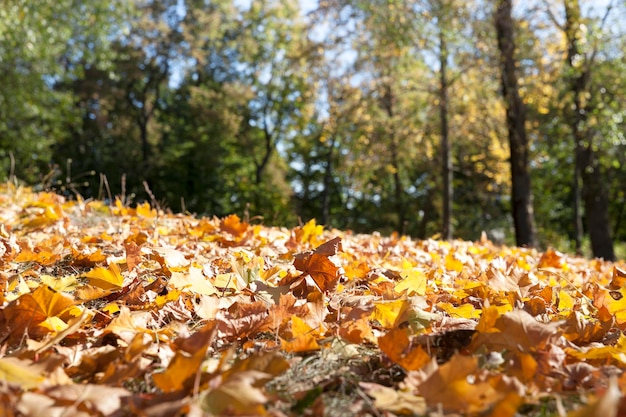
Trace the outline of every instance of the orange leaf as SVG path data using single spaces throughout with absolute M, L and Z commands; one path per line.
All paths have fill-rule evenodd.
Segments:
M 562 254 L 550 248 L 545 252 L 543 254 L 540 259 L 538 263 L 538 268 L 547 268 L 545 267 L 552 268 L 561 269 L 563 266 Z
M 319 335 L 318 331 L 308 326 L 304 320 L 296 316 L 291 316 L 291 329 L 293 338 L 289 341 L 281 339 L 281 345 L 282 349 L 288 352 L 304 352 L 308 351 L 319 350 L 320 348 L 316 340 Z
M 202 328 L 192 335 L 185 339 L 176 342 L 179 346 L 174 357 L 164 372 L 153 374 L 153 380 L 157 387 L 166 392 L 172 392 L 182 390 L 188 390 L 193 388 L 193 383 L 198 373 L 201 372 L 201 365 L 206 356 L 207 350 L 214 339 L 215 335 L 215 323 L 213 322 Z
M 220 221 L 220 230 L 224 232 L 229 233 L 236 237 L 241 237 L 247 230 L 250 225 L 246 222 L 241 222 L 240 218 L 237 215 L 233 214 L 228 216 Z
M 60 254 L 52 251 L 44 247 L 38 247 L 34 250 L 30 250 L 29 248 L 23 248 L 19 254 L 15 257 L 14 262 L 22 263 L 23 262 L 35 262 L 41 265 L 47 266 L 52 265 L 59 261 L 61 258 Z
M 357 344 L 361 344 L 365 342 L 373 342 L 375 339 L 371 329 L 367 320 L 363 318 L 359 318 L 361 319 L 347 321 L 342 323 L 339 329 L 339 336 L 351 343 Z
M 81 251 L 73 247 L 72 248 L 72 257 L 71 261 L 74 266 L 93 266 L 106 260 L 106 255 L 104 255 L 100 249 L 93 251 L 87 250 Z
M 133 241 L 128 241 L 124 243 L 124 247 L 126 255 L 126 263 L 128 271 L 132 271 L 142 262 L 141 255 L 141 249 L 139 245 Z
M 38 326 L 52 318 L 57 318 L 56 324 L 62 327 L 64 324 L 59 316 L 68 319 L 72 317 L 67 313 L 75 305 L 73 300 L 53 290 L 47 286 L 40 286 L 30 293 L 24 294 L 12 302 L 4 309 L 3 314 L 9 325 L 12 335 L 16 337 L 22 337 L 24 331 L 28 330 L 29 334 L 34 337 L 58 329 L 52 329 L 53 323 L 44 324 L 43 326 Z
M 419 392 L 430 406 L 436 409 L 440 406 L 446 412 L 462 412 L 466 414 L 479 413 L 498 401 L 503 395 L 487 381 L 477 380 L 476 375 L 479 371 L 477 358 L 456 354 L 445 364 L 440 367 L 418 387 Z
M 313 280 L 321 292 L 325 293 L 331 291 L 336 287 L 340 274 L 340 267 L 336 265 L 330 257 L 336 255 L 338 251 L 342 251 L 341 242 L 341 238 L 337 237 L 324 243 L 313 251 L 308 251 L 303 253 L 297 254 L 294 261 L 294 265 L 298 270 L 310 275 Z
M 626 270 L 622 269 L 617 266 L 614 266 L 613 271 L 612 279 L 608 287 L 612 290 L 618 290 L 626 288 Z
M 378 344 L 381 350 L 394 362 L 398 364 L 408 371 L 418 370 L 431 361 L 430 357 L 419 345 L 415 347 L 410 347 L 410 340 L 405 329 L 396 328 L 392 330 L 385 335 L 378 338 Z

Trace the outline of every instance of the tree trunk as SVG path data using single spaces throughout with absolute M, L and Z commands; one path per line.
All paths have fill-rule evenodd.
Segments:
M 394 191 L 394 204 L 397 217 L 397 232 L 404 235 L 406 231 L 406 216 L 403 196 L 404 191 L 399 171 L 399 151 L 393 124 L 394 108 L 394 104 L 395 98 L 391 86 L 387 85 L 385 88 L 385 94 L 383 98 L 383 105 L 387 113 L 391 127 L 389 134 L 390 141 L 391 163 L 393 170 L 392 179 L 393 177 Z
M 322 202 L 322 210 L 320 223 L 324 225 L 328 225 L 330 221 L 331 185 L 333 181 L 333 164 L 332 166 L 334 150 L 336 145 L 336 136 L 334 135 L 329 145 L 329 149 L 326 158 L 326 165 L 324 170 L 323 187 L 321 198 Z
M 574 216 L 574 237 L 576 254 L 580 256 L 582 253 L 582 241 L 584 233 L 582 218 L 582 206 L 581 181 L 581 165 L 578 156 L 575 159 L 575 164 L 573 186 L 573 206 Z
M 264 144 L 264 151 L 260 162 L 255 162 L 256 167 L 255 178 L 255 183 L 257 186 L 261 184 L 263 180 L 263 176 L 271 158 L 275 147 L 274 131 L 270 131 L 267 126 L 264 126 L 263 132 Z
M 498 46 L 500 53 L 500 67 L 502 75 L 502 90 L 506 105 L 506 117 L 509 141 L 512 189 L 512 209 L 516 238 L 517 246 L 536 246 L 536 236 L 532 203 L 532 193 L 528 161 L 529 147 L 525 129 L 526 113 L 525 106 L 519 95 L 517 73 L 516 75 L 515 47 L 512 14 L 512 0 L 499 0 L 496 10 L 495 18 Z
M 579 0 L 564 0 L 565 12 L 565 32 L 568 44 L 567 60 L 572 74 L 571 87 L 573 98 L 573 110 L 570 123 L 575 143 L 575 156 L 576 172 L 580 174 L 582 182 L 582 199 L 584 203 L 585 217 L 590 238 L 593 256 L 612 261 L 616 259 L 610 230 L 608 192 L 602 177 L 601 167 L 594 151 L 593 142 L 595 133 L 587 125 L 587 115 L 593 110 L 589 101 L 582 98 L 589 94 L 592 63 L 583 53 L 580 49 L 581 35 L 581 13 Z M 575 207 L 575 215 L 580 216 L 580 209 Z M 577 230 L 580 220 L 578 216 L 575 220 Z M 582 64 L 579 63 L 581 57 L 585 58 Z
M 451 151 L 451 145 L 449 139 L 448 110 L 448 91 L 447 68 L 448 51 L 443 28 L 440 28 L 439 34 L 440 52 L 439 56 L 440 60 L 440 79 L 439 102 L 440 119 L 441 141 L 442 165 L 443 189 L 442 237 L 446 241 L 452 239 L 453 181 L 453 171 Z

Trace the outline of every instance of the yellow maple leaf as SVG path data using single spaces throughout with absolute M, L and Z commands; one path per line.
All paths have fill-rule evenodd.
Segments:
M 397 299 L 399 300 L 376 302 L 375 307 L 370 316 L 370 318 L 378 321 L 383 328 L 390 329 L 396 327 L 399 321 L 399 319 L 403 317 L 405 313 L 411 306 L 407 299 Z
M 119 267 L 116 263 L 111 263 L 108 268 L 102 267 L 96 267 L 84 275 L 88 279 L 90 284 L 106 290 L 113 289 L 122 289 L 124 278 L 121 274 Z
M 394 288 L 394 290 L 400 294 L 404 293 L 408 296 L 417 295 L 425 295 L 426 291 L 427 278 L 424 272 L 420 269 L 413 267 L 409 261 L 403 258 L 402 269 L 400 273 L 402 280 L 398 282 Z
M 437 304 L 438 307 L 449 314 L 451 317 L 464 318 L 479 318 L 481 314 L 481 310 L 475 309 L 473 305 L 465 303 L 458 306 L 455 306 L 450 303 L 442 302 Z
M 147 202 L 142 203 L 144 204 L 137 204 L 136 211 L 137 215 L 146 218 L 152 218 L 156 217 L 157 213 L 155 209 L 152 209 L 149 203 Z

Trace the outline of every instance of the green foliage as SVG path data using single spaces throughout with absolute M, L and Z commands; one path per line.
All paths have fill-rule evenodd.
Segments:
M 75 4 L 72 0 L 28 2 L 9 0 L 3 3 L 0 13 L 0 73 L 3 81 L 0 86 L 0 168 L 2 177 L 13 174 L 27 181 L 41 181 L 43 175 L 48 173 L 51 160 L 51 145 L 67 138 L 70 128 L 79 121 L 74 111 L 72 95 L 54 88 L 55 84 L 67 80 L 83 77 L 82 68 L 74 65 L 79 61 L 105 69 L 112 58 L 108 48 L 110 32 L 124 30 L 117 21 L 124 22 L 128 7 L 126 3 L 115 0 Z
M 476 240 L 484 230 L 502 240 L 512 239 L 509 154 L 491 10 L 480 3 L 449 0 L 358 1 L 328 0 L 305 16 L 296 0 L 269 0 L 246 2 L 192 0 L 140 1 L 131 6 L 118 0 L 95 2 L 55 1 L 25 2 L 9 0 L 0 11 L 0 180 L 13 173 L 20 179 L 84 197 L 123 197 L 140 201 L 156 197 L 163 207 L 211 215 L 237 214 L 270 224 L 292 225 L 314 217 L 326 225 L 358 231 L 403 232 L 423 239 L 441 232 L 443 199 L 440 109 L 440 56 L 447 56 L 448 95 L 447 108 L 454 177 L 453 236 Z M 541 245 L 573 249 L 573 147 L 568 116 L 572 75 L 563 59 L 566 53 L 555 22 L 563 20 L 562 10 L 539 8 L 516 14 L 520 93 L 527 107 L 535 214 Z M 603 24 L 602 12 L 582 17 L 586 27 L 583 53 L 594 58 L 589 93 L 584 98 L 590 109 L 585 126 L 592 132 L 601 171 L 610 189 L 611 228 L 615 239 L 626 240 L 626 175 L 624 26 L 619 24 L 626 11 L 617 5 Z

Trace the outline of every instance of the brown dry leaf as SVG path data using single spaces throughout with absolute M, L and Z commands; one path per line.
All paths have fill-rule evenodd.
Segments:
M 473 415 L 512 417 L 524 401 L 551 395 L 567 398 L 574 392 L 598 400 L 579 410 L 580 416 L 615 413 L 615 385 L 603 391 L 609 377 L 626 369 L 626 264 L 584 260 L 556 252 L 494 245 L 485 238 L 478 242 L 418 240 L 400 236 L 364 235 L 325 229 L 312 220 L 297 229 L 252 226 L 235 215 L 221 219 L 168 214 L 143 203 L 133 208 L 119 198 L 113 205 L 79 199 L 65 203 L 62 198 L 9 184 L 0 184 L 0 371 L 7 382 L 0 387 L 0 413 L 63 416 L 107 415 L 118 411 L 150 417 L 213 414 L 253 415 L 299 411 L 313 415 L 334 410 L 328 398 L 359 395 L 352 414 L 371 408 L 371 415 L 395 415 L 405 413 Z M 267 393 L 264 386 L 282 372 L 288 387 Z M 329 350 L 345 341 L 362 345 L 348 356 Z M 307 367 L 304 375 L 290 375 L 286 358 Z M 324 359 L 325 372 L 315 369 L 316 362 L 298 361 L 305 356 Z M 97 392 L 112 396 L 97 405 Z M 109 391 L 113 386 L 125 386 L 132 390 Z M 621 376 L 617 384 L 626 387 L 626 377 Z M 315 393 L 311 399 L 293 393 Z M 90 282 L 77 286 L 83 276 Z M 354 384 L 366 379 L 375 383 Z M 368 401 L 361 388 L 374 399 Z
M 0 224 L 0 266 L 4 266 L 8 262 L 12 261 L 18 254 L 21 249 L 17 242 L 16 235 L 10 234 L 7 232 L 4 224 Z
M 262 416 L 267 414 L 264 404 L 268 401 L 268 397 L 258 385 L 260 381 L 265 381 L 270 375 L 266 373 L 254 370 L 249 370 L 233 373 L 216 387 L 205 393 L 201 400 L 201 406 L 203 410 L 214 415 L 249 416 Z
M 602 340 L 615 324 L 613 318 L 603 306 L 605 313 L 598 312 L 598 318 L 604 318 L 604 321 L 596 319 L 588 319 L 581 313 L 577 311 L 573 311 L 566 320 L 562 327 L 565 337 L 572 342 L 578 345 L 586 345 L 593 342 L 598 342 Z
M 23 337 L 26 331 L 32 337 L 40 337 L 48 333 L 62 331 L 68 327 L 67 323 L 63 320 L 68 320 L 81 313 L 80 310 L 74 310 L 74 301 L 58 292 L 44 285 L 38 287 L 30 293 L 24 294 L 7 305 L 2 312 L 7 324 L 7 329 L 12 340 Z
M 126 389 L 93 384 L 68 384 L 54 386 L 46 389 L 42 392 L 49 398 L 52 398 L 57 406 L 74 407 L 81 413 L 86 413 L 91 416 L 96 415 L 109 416 L 122 408 L 123 399 L 130 396 L 130 392 Z
M 479 324 L 476 329 L 477 333 L 472 343 L 473 347 L 484 346 L 497 351 L 505 349 L 514 350 L 518 350 L 526 352 L 538 350 L 549 341 L 558 338 L 561 332 L 560 329 L 562 322 L 542 323 L 523 310 L 518 309 L 498 316 L 492 324 L 489 323 L 494 319 L 494 315 L 482 316 Z M 495 310 L 489 310 L 491 314 Z
M 126 263 L 128 271 L 132 271 L 140 265 L 142 261 L 141 256 L 141 248 L 136 242 L 132 241 L 125 241 L 124 246 L 126 257 Z
M 71 248 L 72 254 L 71 259 L 72 265 L 80 267 L 92 267 L 97 264 L 102 263 L 106 261 L 106 255 L 97 247 L 94 251 L 88 247 L 82 247 L 79 249 L 72 246 Z
M 251 303 L 247 304 L 242 302 L 236 302 L 229 307 L 227 311 L 221 311 L 216 318 L 218 323 L 217 328 L 219 337 L 229 340 L 241 339 L 255 334 L 268 328 L 269 324 L 269 317 L 268 308 L 265 303 L 261 301 Z
M 618 413 L 620 410 L 620 400 L 622 395 L 618 386 L 617 378 L 615 377 L 610 378 L 608 387 L 604 393 L 595 401 L 590 404 L 568 414 L 568 417 L 617 417 Z
M 478 413 L 483 411 L 503 398 L 506 394 L 505 387 L 498 386 L 487 379 L 483 379 L 479 370 L 477 358 L 457 354 L 447 363 L 441 366 L 418 387 L 419 394 L 426 400 L 427 404 L 435 409 L 442 407 L 445 412 L 455 412 Z
M 341 240 L 340 236 L 333 239 L 324 243 L 313 251 L 309 251 L 298 254 L 295 258 L 294 263 L 295 268 L 305 274 L 309 274 L 321 292 L 326 293 L 334 290 L 340 277 L 341 270 L 334 260 L 329 258 L 342 251 Z
M 177 346 L 176 354 L 164 372 L 156 373 L 152 375 L 152 379 L 158 388 L 165 392 L 169 392 L 192 389 L 194 381 L 202 371 L 201 364 L 205 360 L 208 348 L 213 341 L 215 337 L 216 330 L 214 321 L 204 326 L 195 333 L 187 338 L 176 342 Z
M 279 303 L 270 307 L 269 312 L 269 316 L 267 322 L 270 330 L 279 330 L 286 323 L 290 322 L 292 316 L 305 317 L 309 312 L 309 311 L 306 305 L 301 303 L 298 305 L 295 304 L 299 301 L 290 293 L 285 294 L 280 294 Z

